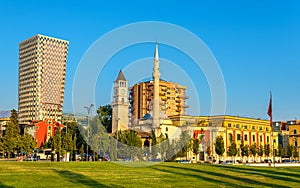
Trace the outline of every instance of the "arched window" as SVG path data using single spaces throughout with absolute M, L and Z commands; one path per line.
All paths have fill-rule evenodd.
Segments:
M 232 133 L 229 133 L 229 141 L 232 142 L 233 142 L 233 137 Z
M 150 141 L 149 143 L 148 137 L 144 142 L 144 147 L 149 147 L 150 145 Z
M 293 132 L 295 133 L 293 134 L 297 134 L 297 130 L 295 128 Z

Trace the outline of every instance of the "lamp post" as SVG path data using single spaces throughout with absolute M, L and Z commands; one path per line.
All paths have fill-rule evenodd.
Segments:
M 88 161 L 88 151 L 89 137 L 89 118 L 91 111 L 91 110 L 94 105 L 92 104 L 91 103 L 89 107 L 85 106 L 83 107 L 87 109 L 87 114 L 88 112 L 87 117 L 87 141 L 86 156 L 86 161 Z

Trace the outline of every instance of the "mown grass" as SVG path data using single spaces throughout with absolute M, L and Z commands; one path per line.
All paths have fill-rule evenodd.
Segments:
M 132 167 L 109 162 L 71 162 L 67 163 L 59 162 L 6 162 L 0 161 L 0 187 L 284 187 L 300 187 L 300 168 L 295 167 L 283 168 L 260 167 L 240 166 L 232 166 L 196 164 L 161 163 L 145 167 Z

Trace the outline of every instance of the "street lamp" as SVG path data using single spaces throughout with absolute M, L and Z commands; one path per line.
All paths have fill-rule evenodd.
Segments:
M 92 104 L 91 103 L 89 107 L 85 106 L 83 107 L 87 109 L 87 114 L 88 112 L 87 117 L 87 141 L 86 156 L 86 161 L 88 161 L 88 151 L 89 137 L 89 118 L 91 111 L 91 110 L 94 105 Z

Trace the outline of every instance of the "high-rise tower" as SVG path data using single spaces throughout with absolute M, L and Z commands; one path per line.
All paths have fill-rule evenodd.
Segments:
M 30 120 L 43 120 L 46 118 L 54 119 L 60 122 L 62 114 L 62 109 L 64 98 L 64 90 L 66 70 L 66 65 L 68 50 L 68 41 L 42 35 L 39 34 L 19 43 L 19 72 L 18 95 L 18 101 L 19 123 L 22 124 L 28 124 Z
M 120 69 L 118 76 L 114 82 L 113 102 L 112 105 L 112 133 L 116 132 L 118 130 L 127 130 L 129 121 L 128 120 L 129 111 L 128 92 L 128 83 L 122 71 Z
M 152 123 L 153 128 L 158 128 L 160 125 L 159 115 L 160 113 L 160 107 L 159 90 L 159 82 L 160 78 L 159 65 L 158 45 L 158 43 L 156 43 L 154 56 L 154 60 L 153 75 L 152 73 L 153 79 L 154 90 L 153 95 L 153 116 L 152 114 L 153 120 L 153 125 Z
M 159 87 L 160 111 L 160 117 L 162 113 L 169 117 L 170 116 L 178 116 L 185 115 L 186 109 L 188 106 L 186 101 L 188 97 L 186 94 L 187 87 L 174 82 L 165 81 L 160 78 Z M 136 124 L 138 120 L 144 117 L 148 113 L 153 113 L 153 98 L 154 90 L 153 79 L 148 81 L 142 82 L 136 84 L 130 88 L 130 97 L 129 97 L 131 117 L 132 124 Z

